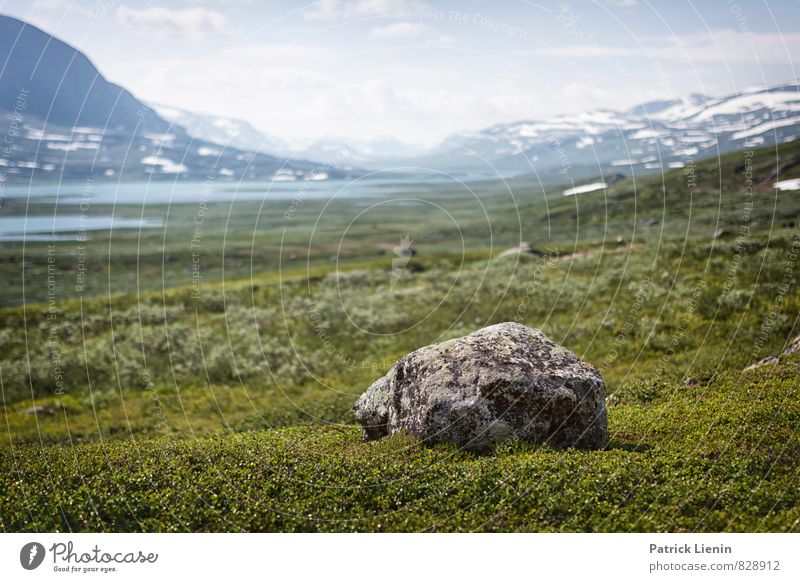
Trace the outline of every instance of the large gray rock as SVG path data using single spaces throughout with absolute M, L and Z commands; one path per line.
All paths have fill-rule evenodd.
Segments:
M 356 402 L 354 412 L 363 427 L 365 438 L 371 440 L 401 432 L 419 437 L 426 443 L 447 442 L 468 449 L 480 450 L 497 441 L 519 439 L 548 444 L 556 448 L 575 447 L 595 449 L 606 447 L 608 439 L 603 380 L 596 368 L 579 360 L 573 353 L 551 341 L 539 331 L 517 323 L 502 323 L 485 328 L 463 337 L 424 347 L 401 358 L 386 375 L 375 382 Z

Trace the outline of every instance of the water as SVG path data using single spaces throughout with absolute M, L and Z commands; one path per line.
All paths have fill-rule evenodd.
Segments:
M 352 180 L 245 182 L 150 182 L 116 183 L 112 182 L 44 184 L 5 186 L 4 191 L 6 198 L 29 199 L 31 203 L 44 202 L 70 205 L 91 204 L 144 205 L 185 203 L 278 200 L 290 200 L 300 197 L 304 199 L 353 198 L 381 197 L 406 193 L 420 186 L 423 179 L 425 184 L 444 181 L 426 177 L 416 176 L 412 178 L 375 178 Z
M 120 218 L 109 216 L 89 216 L 64 214 L 53 216 L 0 216 L 0 242 L 21 241 L 31 242 L 38 241 L 77 240 L 84 236 L 83 231 L 103 231 L 128 228 L 146 228 L 159 227 L 163 225 L 162 220 Z
M 374 178 L 350 180 L 247 182 L 143 182 L 121 183 L 108 182 L 88 183 L 52 183 L 28 185 L 8 185 L 3 190 L 3 198 L 27 201 L 30 205 L 58 203 L 59 210 L 55 216 L 26 216 L 22 213 L 8 214 L 0 203 L 0 242 L 74 240 L 84 236 L 77 231 L 101 231 L 126 228 L 150 228 L 162 226 L 162 221 L 130 219 L 113 217 L 110 208 L 107 216 L 86 216 L 75 213 L 95 206 L 122 205 L 134 206 L 192 204 L 222 202 L 277 200 L 326 200 L 332 198 L 363 199 L 416 197 L 424 187 L 449 181 L 448 177 L 433 175 L 406 177 Z

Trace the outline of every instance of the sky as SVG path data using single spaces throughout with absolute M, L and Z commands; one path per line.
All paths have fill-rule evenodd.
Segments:
M 562 2 L 533 1 L 335 0 L 296 2 L 285 0 L 0 0 L 0 12 L 27 20 L 85 52 L 104 75 L 144 100 L 204 113 L 244 119 L 266 133 L 293 142 L 335 136 L 353 140 L 394 139 L 429 147 L 452 133 L 478 130 L 499 123 L 605 108 L 621 111 L 646 101 L 697 93 L 720 97 L 749 87 L 775 84 L 799 78 L 791 55 L 800 55 L 800 1 L 728 0 L 609 0 Z

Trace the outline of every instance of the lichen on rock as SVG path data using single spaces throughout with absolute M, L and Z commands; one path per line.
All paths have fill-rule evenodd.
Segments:
M 477 331 L 466 336 L 421 348 L 401 358 L 386 375 L 376 381 L 356 402 L 354 411 L 363 428 L 366 440 L 372 440 L 400 432 L 416 436 L 426 443 L 452 443 L 466 449 L 481 450 L 496 442 L 506 440 L 526 440 L 546 444 L 556 448 L 573 447 L 596 449 L 605 447 L 608 441 L 607 422 L 603 381 L 597 369 L 581 361 L 575 354 L 553 342 L 538 330 L 516 323 L 501 323 Z

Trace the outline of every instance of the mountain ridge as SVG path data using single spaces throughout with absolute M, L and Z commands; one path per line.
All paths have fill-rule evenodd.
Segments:
M 0 162 L 0 182 L 26 182 L 35 180 L 174 179 L 217 180 L 324 179 L 348 175 L 342 169 L 321 163 L 299 159 L 286 160 L 257 151 L 251 151 L 192 137 L 183 127 L 164 118 L 126 89 L 108 81 L 83 52 L 36 27 L 13 17 L 0 15 L 0 52 L 7 55 L 0 70 L 0 131 L 6 138 Z
M 14 135 L 13 152 L 0 158 L 1 180 L 111 178 L 156 178 L 288 180 L 319 179 L 357 174 L 363 169 L 427 168 L 444 173 L 478 177 L 536 174 L 565 181 L 623 171 L 643 173 L 678 168 L 694 160 L 742 149 L 791 141 L 800 136 L 800 82 L 795 80 L 768 87 L 749 88 L 728 96 L 714 97 L 698 94 L 649 101 L 621 111 L 604 108 L 492 125 L 483 129 L 449 135 L 437 148 L 421 149 L 392 139 L 354 140 L 332 137 L 293 143 L 262 131 L 243 119 L 197 113 L 177 107 L 144 103 L 123 87 L 109 82 L 84 53 L 31 24 L 0 14 L 0 49 L 8 54 L 0 70 L 0 131 Z
M 9 106 L 24 89 L 27 93 L 25 113 L 56 126 L 77 126 L 104 127 L 114 130 L 167 132 L 171 129 L 169 122 L 162 119 L 122 87 L 107 80 L 83 52 L 28 22 L 0 14 L 0 54 L 7 54 L 0 72 L 0 110 L 10 111 Z
M 793 81 L 773 86 L 749 89 L 727 96 L 715 98 L 694 94 L 685 97 L 644 103 L 624 111 L 598 109 L 536 120 L 526 120 L 496 125 L 477 131 L 452 135 L 432 154 L 421 161 L 437 166 L 457 167 L 484 164 L 502 171 L 516 170 L 521 173 L 535 165 L 541 168 L 564 166 L 594 166 L 599 172 L 623 168 L 633 171 L 663 170 L 680 167 L 690 160 L 742 149 L 791 141 L 800 136 L 800 82 Z
M 451 134 L 437 147 L 420 151 L 408 146 L 400 148 L 392 140 L 373 140 L 362 143 L 345 139 L 322 139 L 292 146 L 280 138 L 262 132 L 243 120 L 202 114 L 171 108 L 212 125 L 218 123 L 228 126 L 228 131 L 217 134 L 220 142 L 246 146 L 239 141 L 242 128 L 251 134 L 248 139 L 280 156 L 303 156 L 314 159 L 333 159 L 374 169 L 392 166 L 419 166 L 444 171 L 512 175 L 538 173 L 545 176 L 559 169 L 564 176 L 578 178 L 623 170 L 642 172 L 675 169 L 692 160 L 737 150 L 793 140 L 800 135 L 800 84 L 795 80 L 768 87 L 749 88 L 721 98 L 698 94 L 648 101 L 623 110 L 602 108 L 539 119 L 529 119 L 497 124 L 482 129 Z M 215 135 L 198 132 L 198 136 L 210 139 Z

